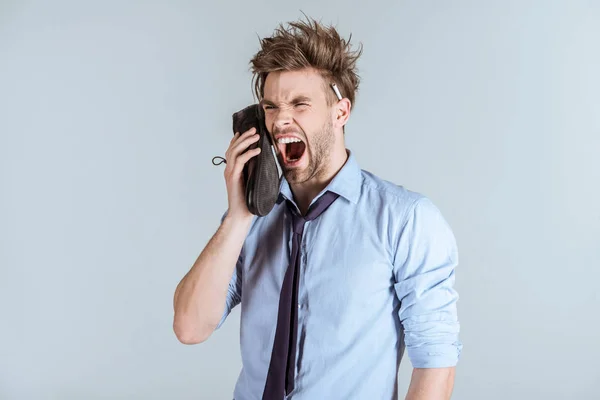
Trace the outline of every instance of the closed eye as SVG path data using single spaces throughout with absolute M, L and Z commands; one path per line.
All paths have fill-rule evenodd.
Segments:
M 263 107 L 265 111 L 270 110 L 274 110 L 278 108 L 278 107 L 272 104 L 265 104 Z M 294 103 L 294 107 L 308 107 L 311 106 L 307 103 L 303 102 L 298 102 L 300 103 Z

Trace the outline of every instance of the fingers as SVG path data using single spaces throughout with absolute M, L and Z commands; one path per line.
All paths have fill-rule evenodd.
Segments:
M 261 148 L 254 148 L 241 155 L 237 157 L 233 168 L 233 173 L 236 175 L 241 173 L 244 166 L 251 158 L 256 156 L 261 153 Z
M 230 144 L 229 145 L 231 146 L 235 140 L 239 137 L 239 132 L 235 132 L 235 133 L 230 141 Z
M 253 130 L 256 128 L 252 128 L 247 131 L 240 134 L 240 132 L 235 132 L 230 142 L 230 145 L 234 143 L 238 138 L 244 134 L 249 134 Z
M 256 134 L 246 138 L 238 143 L 235 144 L 234 147 L 232 151 L 232 155 L 237 156 L 242 153 L 252 144 L 258 141 L 260 136 Z
M 257 132 L 255 127 L 253 127 L 248 130 L 240 134 L 240 132 L 236 132 L 230 142 L 232 144 L 237 140 L 242 137 L 247 137 Z
M 236 157 L 245 150 L 253 143 L 259 140 L 259 136 L 256 132 L 256 128 L 252 128 L 240 135 L 237 131 L 235 134 L 226 153 L 226 157 L 228 161 L 234 161 Z

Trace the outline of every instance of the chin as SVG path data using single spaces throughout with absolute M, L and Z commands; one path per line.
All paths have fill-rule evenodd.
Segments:
M 301 184 L 306 182 L 313 178 L 315 174 L 314 168 L 310 168 L 310 166 L 301 167 L 291 168 L 283 171 L 284 176 L 288 182 L 288 183 L 293 184 Z
M 284 176 L 288 182 L 296 184 L 300 183 L 305 182 L 310 175 L 306 169 L 307 168 L 290 168 L 288 169 L 284 169 L 283 172 Z
M 297 184 L 305 182 L 307 177 L 303 170 L 301 171 L 297 169 L 294 169 L 290 170 L 284 171 L 284 176 L 288 182 L 288 183 L 293 184 Z

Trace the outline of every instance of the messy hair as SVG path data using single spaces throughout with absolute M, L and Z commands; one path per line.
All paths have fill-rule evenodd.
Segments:
M 351 34 L 347 41 L 342 38 L 333 26 L 324 26 L 313 19 L 307 17 L 307 21 L 288 22 L 288 26 L 279 25 L 275 30 L 272 36 L 260 40 L 261 48 L 250 61 L 253 76 L 254 94 L 261 101 L 264 95 L 264 87 L 267 76 L 270 72 L 281 71 L 294 71 L 308 68 L 312 68 L 318 71 L 324 79 L 326 97 L 328 105 L 334 104 L 337 100 L 335 93 L 329 85 L 335 83 L 340 91 L 342 96 L 349 99 L 353 107 L 360 80 L 357 70 L 356 63 L 362 52 L 362 45 L 355 51 L 351 51 Z

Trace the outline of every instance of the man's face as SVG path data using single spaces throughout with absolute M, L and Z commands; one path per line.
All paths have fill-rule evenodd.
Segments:
M 264 91 L 264 97 L 261 105 L 265 113 L 265 123 L 276 147 L 277 155 L 285 177 L 289 183 L 296 184 L 306 182 L 314 177 L 318 177 L 328 163 L 333 145 L 335 140 L 332 126 L 331 107 L 327 105 L 323 79 L 318 72 L 311 70 L 270 72 L 265 82 Z

